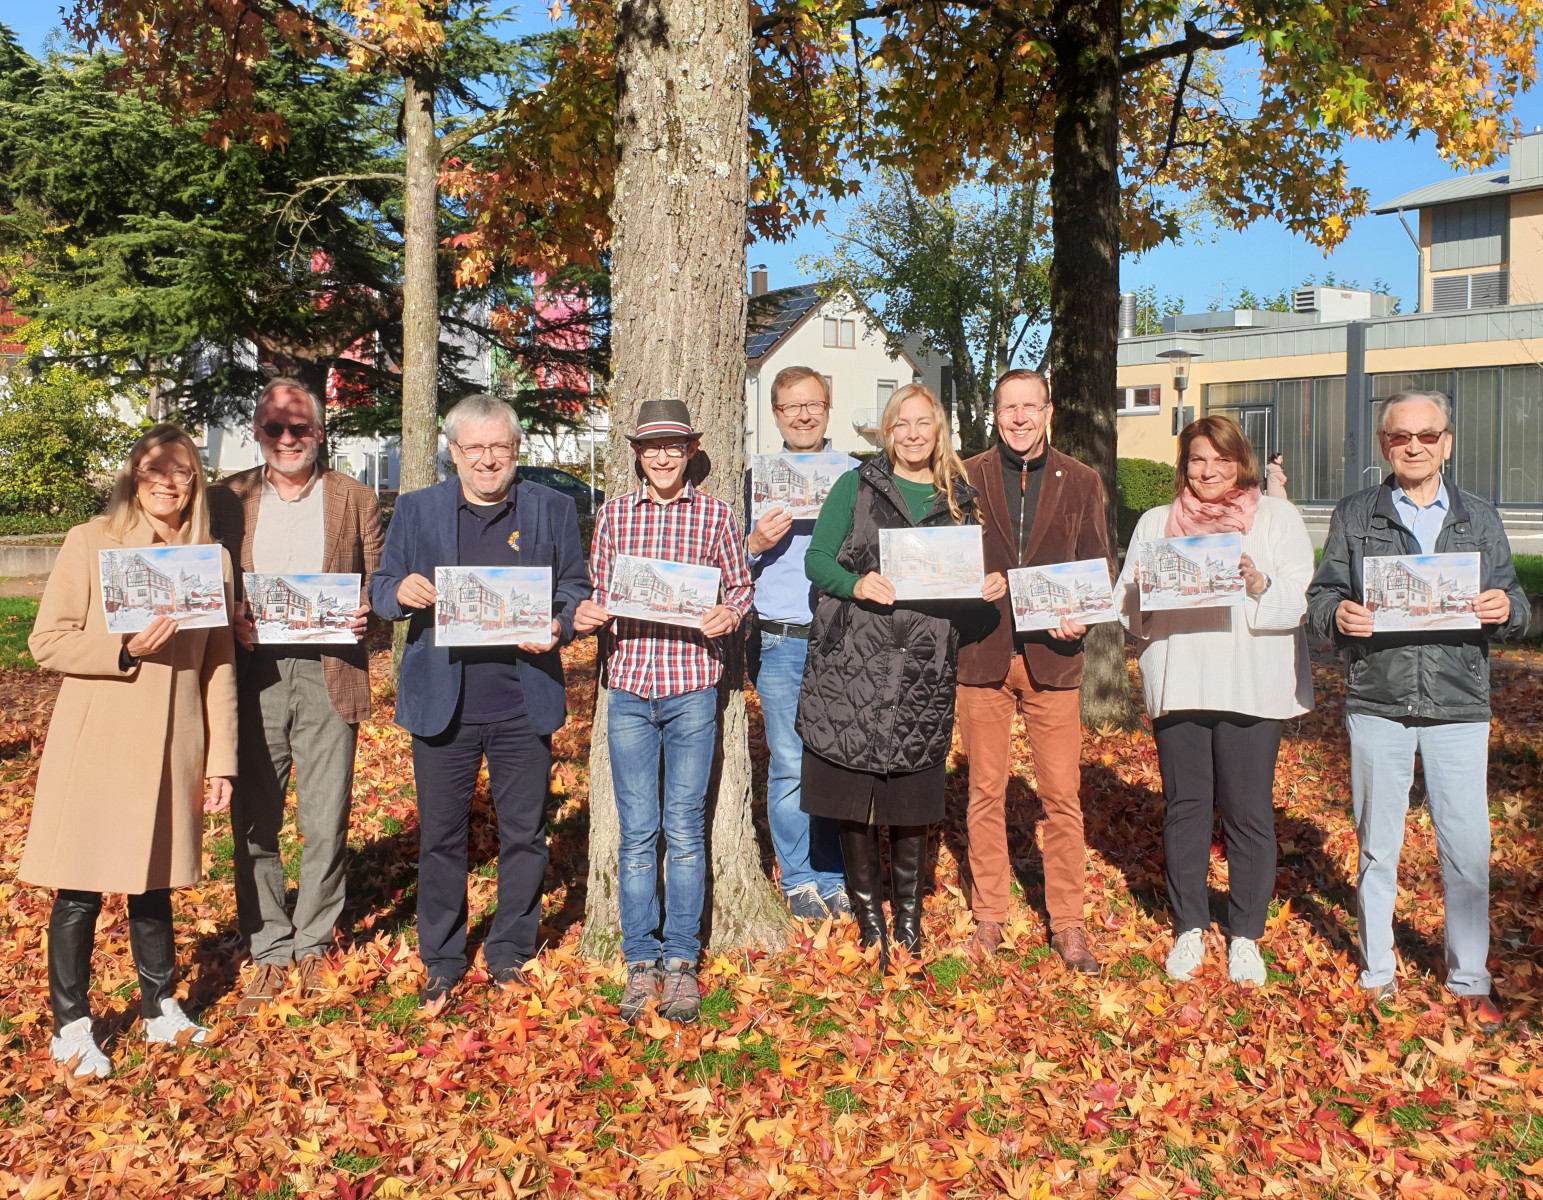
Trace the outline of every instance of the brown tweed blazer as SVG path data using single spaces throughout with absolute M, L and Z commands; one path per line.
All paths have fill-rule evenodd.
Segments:
M 369 577 L 379 564 L 383 539 L 378 501 L 372 489 L 340 472 L 325 468 L 322 473 L 324 524 L 323 572 L 360 574 L 367 598 Z M 261 501 L 264 466 L 255 467 L 213 484 L 207 491 L 212 535 L 225 546 L 237 568 L 237 595 L 241 594 L 242 573 L 253 570 L 252 551 Z M 361 644 L 316 646 L 322 658 L 325 679 L 334 708 L 343 719 L 354 724 L 368 717 L 371 709 L 366 646 Z

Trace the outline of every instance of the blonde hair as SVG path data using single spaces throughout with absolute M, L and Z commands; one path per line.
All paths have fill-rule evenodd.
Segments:
M 951 427 L 946 413 L 937 397 L 922 383 L 911 383 L 895 391 L 885 405 L 879 422 L 882 446 L 891 463 L 896 462 L 892 430 L 904 401 L 916 397 L 924 397 L 930 406 L 936 429 L 936 440 L 930 459 L 934 486 L 944 492 L 950 512 L 956 522 L 962 521 L 965 515 L 956 498 L 954 484 L 966 481 L 963 463 L 951 445 Z
M 107 535 L 120 543 L 143 516 L 137 496 L 137 471 L 146 456 L 155 448 L 169 444 L 181 445 L 193 469 L 189 500 L 175 541 L 180 544 L 197 544 L 211 542 L 204 474 L 197 448 L 186 432 L 174 423 L 160 423 L 147 430 L 131 447 L 127 461 L 116 476 L 104 517 Z

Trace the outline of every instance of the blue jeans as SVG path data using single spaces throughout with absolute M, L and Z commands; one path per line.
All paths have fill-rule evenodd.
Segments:
M 1443 879 L 1447 988 L 1456 995 L 1488 995 L 1489 891 L 1490 826 L 1487 805 L 1487 762 L 1488 722 L 1404 722 L 1366 714 L 1346 714 L 1350 742 L 1354 814 L 1359 841 L 1358 887 L 1359 937 L 1364 967 L 1359 983 L 1370 989 L 1394 980 L 1396 964 L 1392 926 L 1397 887 L 1397 872 L 1417 748 L 1422 762 L 1430 816 L 1435 832 Z
M 608 748 L 619 822 L 618 887 L 623 955 L 628 963 L 666 958 L 697 960 L 707 865 L 704 835 L 705 802 L 717 737 L 717 688 L 706 688 L 671 696 L 647 698 L 619 689 L 609 691 Z M 664 836 L 664 917 L 661 940 L 658 851 L 661 830 Z M 664 764 L 662 807 L 659 766 L 662 751 Z
M 807 656 L 807 639 L 762 632 L 760 665 L 754 681 L 761 703 L 770 757 L 767 784 L 767 813 L 772 841 L 780 868 L 781 884 L 784 894 L 811 883 L 823 898 L 833 895 L 845 884 L 837 821 L 803 813 L 800 807 L 803 743 L 795 728 L 798 699 Z

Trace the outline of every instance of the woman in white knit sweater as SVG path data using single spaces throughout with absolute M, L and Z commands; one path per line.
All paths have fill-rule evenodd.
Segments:
M 1263 984 L 1266 972 L 1257 944 L 1263 933 L 1276 873 L 1276 845 L 1272 801 L 1274 770 L 1284 721 L 1314 707 L 1304 623 L 1306 590 L 1314 571 L 1313 549 L 1301 516 L 1289 501 L 1260 495 L 1260 470 L 1249 442 L 1231 418 L 1209 415 L 1189 424 L 1180 435 L 1173 503 L 1144 513 L 1133 534 L 1116 594 L 1122 597 L 1124 625 L 1138 639 L 1146 706 L 1153 723 L 1165 798 L 1164 849 L 1175 940 L 1166 962 L 1169 975 L 1187 980 L 1205 959 L 1204 933 L 1211 925 L 1206 884 L 1214 810 L 1220 811 L 1226 841 L 1230 893 L 1228 973 L 1232 981 Z M 1138 596 L 1142 545 L 1158 539 L 1230 531 L 1242 534 L 1244 598 L 1237 606 L 1142 611 Z

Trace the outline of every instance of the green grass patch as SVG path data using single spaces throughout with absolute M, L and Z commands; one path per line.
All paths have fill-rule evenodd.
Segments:
M 624 984 L 606 980 L 602 980 L 597 982 L 597 991 L 606 1002 L 613 1006 L 618 1006 L 624 992 Z
M 703 996 L 700 1002 L 699 1019 L 712 1024 L 721 1029 L 728 1026 L 728 1015 L 736 1009 L 736 1003 L 732 994 L 727 988 L 720 986 Z
M 702 1052 L 697 1060 L 687 1065 L 686 1078 L 696 1084 L 707 1084 L 715 1080 L 725 1086 L 733 1086 L 746 1082 L 759 1072 L 765 1070 L 775 1071 L 779 1065 L 778 1045 L 771 1036 L 761 1035 L 753 1039 L 742 1041 L 740 1050 L 710 1050 Z
M 210 856 L 210 861 L 206 874 L 210 880 L 223 880 L 233 877 L 233 836 L 227 827 L 224 832 L 205 836 L 203 844 Z
M 38 601 L 28 597 L 0 597 L 0 669 L 35 669 L 37 665 L 27 648 L 27 639 L 31 633 L 38 608 Z
M 850 1089 L 846 1087 L 825 1089 L 823 1096 L 823 1101 L 828 1110 L 835 1114 L 846 1113 L 856 1113 L 866 1111 L 867 1105 L 861 1099 L 853 1095 Z
M 926 968 L 938 989 L 956 989 L 960 980 L 969 968 L 968 960 L 958 955 L 951 955 L 933 962 Z
M 357 1175 L 372 1170 L 379 1162 L 379 1156 L 363 1155 L 345 1149 L 338 1151 L 331 1163 L 337 1170 Z
M 1543 554 L 1513 554 L 1512 559 L 1518 580 L 1524 591 L 1533 594 L 1543 593 Z

